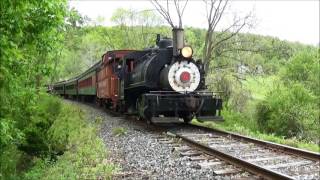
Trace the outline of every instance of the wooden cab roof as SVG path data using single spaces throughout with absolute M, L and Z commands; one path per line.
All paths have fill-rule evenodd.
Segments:
M 103 64 L 107 64 L 113 61 L 114 60 L 120 59 L 124 57 L 124 56 L 128 54 L 137 51 L 135 50 L 115 50 L 111 51 L 107 51 L 105 54 L 103 54 L 102 58 L 102 62 Z

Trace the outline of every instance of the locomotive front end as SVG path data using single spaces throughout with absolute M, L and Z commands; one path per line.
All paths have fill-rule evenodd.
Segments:
M 190 61 L 184 60 L 183 61 L 179 61 L 175 62 L 171 65 L 166 67 L 161 71 L 160 80 L 160 81 L 162 88 L 175 91 L 180 93 L 191 92 L 195 91 L 199 86 L 201 78 L 200 72 L 199 69 L 196 64 Z
M 163 123 L 180 122 L 183 118 L 184 122 L 189 122 L 194 118 L 203 121 L 222 120 L 221 114 L 222 102 L 220 96 L 211 92 L 205 91 L 205 75 L 202 62 L 200 61 L 196 61 L 192 58 L 193 50 L 190 46 L 185 46 L 183 38 L 183 29 L 173 29 L 173 48 L 172 59 L 170 63 L 165 65 L 161 71 L 159 79 L 160 87 L 158 91 L 151 91 L 143 95 L 138 101 L 139 114 L 144 118 L 149 120 L 154 123 Z

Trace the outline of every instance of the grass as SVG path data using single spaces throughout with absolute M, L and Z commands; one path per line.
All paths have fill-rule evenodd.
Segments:
M 195 120 L 192 121 L 192 123 L 201 125 L 222 130 L 233 132 L 244 135 L 259 139 L 273 142 L 316 152 L 320 152 L 319 145 L 313 142 L 309 142 L 305 140 L 296 138 L 290 138 L 290 139 L 274 135 L 275 134 L 267 134 L 259 131 L 256 118 L 256 103 L 264 99 L 266 95 L 276 84 L 279 81 L 278 76 L 271 76 L 265 77 L 259 76 L 261 77 L 247 77 L 245 81 L 242 82 L 244 86 L 243 87 L 250 92 L 252 98 L 248 102 L 242 113 L 237 112 L 229 110 L 225 108 L 222 112 L 222 116 L 224 117 L 225 121 L 220 123 L 208 122 L 201 123 Z
M 256 100 L 263 100 L 268 91 L 273 88 L 274 84 L 279 80 L 278 78 L 280 77 L 276 76 L 272 76 L 262 77 L 264 76 L 256 77 L 248 76 L 245 81 L 242 82 L 245 88 L 250 91 L 253 99 Z
M 113 135 L 118 136 L 122 136 L 126 134 L 127 132 L 127 130 L 125 128 L 121 127 L 115 127 L 117 128 L 113 128 L 112 131 Z
M 272 134 L 265 134 L 257 131 L 253 131 L 243 126 L 236 124 L 232 127 L 233 126 L 225 126 L 224 124 L 220 123 L 209 122 L 201 123 L 193 119 L 192 123 L 199 125 L 205 126 L 211 128 L 228 131 L 237 133 L 243 135 L 258 139 L 286 145 L 293 147 L 299 148 L 315 152 L 320 152 L 320 150 L 319 145 L 315 144 L 311 142 L 308 142 L 294 138 L 286 139 L 285 138 L 276 136 Z
M 63 155 L 58 156 L 55 162 L 46 158 L 47 159 L 37 158 L 33 159 L 34 166 L 28 171 L 24 175 L 23 179 L 111 179 L 113 172 L 116 171 L 117 167 L 109 162 L 108 160 L 106 148 L 102 140 L 97 135 L 98 124 L 102 121 L 99 117 L 93 122 L 86 121 L 86 114 L 78 107 L 74 107 L 68 104 L 64 104 L 61 112 L 49 130 L 48 135 L 52 145 L 50 146 L 54 149 L 63 150 Z

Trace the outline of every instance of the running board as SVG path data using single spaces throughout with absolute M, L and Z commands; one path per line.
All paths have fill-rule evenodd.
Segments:
M 196 119 L 201 122 L 208 121 L 212 121 L 223 122 L 224 120 L 222 116 L 197 116 Z

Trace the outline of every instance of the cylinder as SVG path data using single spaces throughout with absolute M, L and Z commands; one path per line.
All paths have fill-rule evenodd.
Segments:
M 181 50 L 184 46 L 184 30 L 180 28 L 174 28 L 173 30 L 172 28 L 173 44 L 173 56 L 178 56 L 180 53 L 180 48 Z

